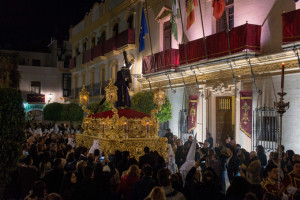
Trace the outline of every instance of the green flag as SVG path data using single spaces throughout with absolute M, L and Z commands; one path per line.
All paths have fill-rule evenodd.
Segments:
M 177 41 L 178 41 L 178 37 L 177 22 L 177 18 L 181 17 L 180 16 L 179 10 L 177 2 L 177 0 L 173 0 L 172 10 L 172 14 L 170 19 L 171 27 L 171 32 L 174 37 L 176 40 Z

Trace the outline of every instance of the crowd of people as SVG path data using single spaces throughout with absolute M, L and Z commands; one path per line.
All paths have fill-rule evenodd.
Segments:
M 25 129 L 26 141 L 23 145 L 22 157 L 16 171 L 13 175 L 11 182 L 5 188 L 5 199 L 62 199 L 66 200 L 71 199 L 142 200 L 174 200 L 194 199 L 213 200 L 277 200 L 281 199 L 300 200 L 300 156 L 292 150 L 285 151 L 284 146 L 281 146 L 281 156 L 277 151 L 271 152 L 268 159 L 263 146 L 257 146 L 256 151 L 248 152 L 228 137 L 224 146 L 213 147 L 213 139 L 209 133 L 204 143 L 199 143 L 191 136 L 184 142 L 172 134 L 168 128 L 165 135 L 168 140 L 168 152 L 167 159 L 145 146 L 144 155 L 139 158 L 131 157 L 130 152 L 126 151 L 122 152 L 116 151 L 114 155 L 107 155 L 99 149 L 89 149 L 75 144 L 76 130 L 63 126 L 43 125 L 33 128 Z M 186 161 L 191 148 L 195 148 L 195 161 L 189 170 L 183 175 L 182 167 Z M 282 155 L 282 162 L 278 161 Z

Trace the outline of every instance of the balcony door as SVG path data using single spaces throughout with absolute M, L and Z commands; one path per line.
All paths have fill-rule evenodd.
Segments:
M 163 50 L 167 50 L 171 48 L 171 25 L 170 21 L 168 21 L 164 23 L 163 26 Z

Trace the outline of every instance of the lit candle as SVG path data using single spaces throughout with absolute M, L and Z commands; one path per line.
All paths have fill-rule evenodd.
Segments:
M 283 63 L 282 64 L 281 80 L 281 92 L 283 92 L 284 88 L 284 68 L 285 64 Z
M 126 132 L 127 126 L 126 128 L 127 124 L 128 123 L 124 122 L 124 135 L 125 139 L 127 136 Z
M 104 121 L 102 124 L 102 129 L 103 135 L 104 137 Z
M 146 127 L 146 137 L 149 137 L 149 122 L 147 122 Z

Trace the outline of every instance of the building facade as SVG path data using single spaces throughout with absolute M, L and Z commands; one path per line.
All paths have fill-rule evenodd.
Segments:
M 3 50 L 3 52 L 17 54 L 18 56 L 18 70 L 21 77 L 18 90 L 19 89 L 24 100 L 24 105 L 26 113 L 34 120 L 39 121 L 43 121 L 42 112 L 45 105 L 54 102 L 65 103 L 68 99 L 71 93 L 71 74 L 69 70 L 69 60 L 71 57 L 71 44 L 67 41 L 62 41 L 52 40 L 48 46 L 49 48 L 49 53 L 39 52 L 17 51 L 13 51 Z
M 186 137 L 189 111 L 189 96 L 194 95 L 198 96 L 197 100 L 195 128 L 193 132 L 197 134 L 198 141 L 205 141 L 207 131 L 213 135 L 215 145 L 224 145 L 226 136 L 230 136 L 249 151 L 259 144 L 263 144 L 267 149 L 272 150 L 276 147 L 278 141 L 279 119 L 273 104 L 279 100 L 278 93 L 281 89 L 281 64 L 285 62 L 285 69 L 284 90 L 287 94 L 284 101 L 290 101 L 290 108 L 283 116 L 283 145 L 300 153 L 298 124 L 300 98 L 299 81 L 300 75 L 297 54 L 299 50 L 299 30 L 292 27 L 299 27 L 299 14 L 300 2 L 296 3 L 292 0 L 283 1 L 269 0 L 264 1 L 254 0 L 226 0 L 225 11 L 218 22 L 213 15 L 212 1 L 208 0 L 195 1 L 194 8 L 195 20 L 187 31 L 187 22 L 186 1 L 182 0 L 178 1 L 182 22 L 179 17 L 177 22 L 178 40 L 172 34 L 170 20 L 172 12 L 172 1 L 153 0 L 147 1 L 108 0 L 103 3 L 95 3 L 90 12 L 75 26 L 70 29 L 70 41 L 72 45 L 72 58 L 70 64 L 72 68 L 72 96 L 78 99 L 78 93 L 84 84 L 90 92 L 92 100 L 99 101 L 102 97 L 104 87 L 109 79 L 115 80 L 117 71 L 124 65 L 123 50 L 126 50 L 130 60 L 135 60 L 132 68 L 133 80 L 131 95 L 139 91 L 162 87 L 166 89 L 168 97 L 172 105 L 172 118 L 168 124 L 174 134 L 182 137 Z M 145 50 L 138 52 L 142 11 L 143 7 L 145 12 L 149 34 L 145 36 Z

